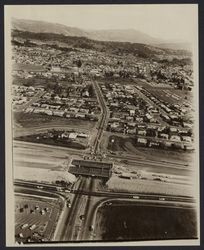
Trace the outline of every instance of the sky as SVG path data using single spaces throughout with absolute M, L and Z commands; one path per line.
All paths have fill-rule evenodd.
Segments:
M 73 27 L 76 27 L 88 30 L 119 29 L 133 29 L 138 30 L 156 38 L 172 41 L 188 42 L 192 42 L 194 36 L 197 32 L 197 4 L 170 4 L 138 5 L 133 5 L 17 5 L 5 6 L 5 17 L 12 17 L 22 19 L 39 20 L 62 24 Z

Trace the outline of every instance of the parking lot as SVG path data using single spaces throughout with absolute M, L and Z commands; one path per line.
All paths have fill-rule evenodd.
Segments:
M 55 230 L 56 226 L 63 204 L 61 200 L 57 198 L 53 199 L 53 198 L 44 197 L 42 198 L 34 196 L 30 197 L 24 195 L 16 194 L 15 199 L 15 234 L 16 242 L 24 242 L 22 243 L 37 242 L 48 241 L 52 240 L 53 234 Z

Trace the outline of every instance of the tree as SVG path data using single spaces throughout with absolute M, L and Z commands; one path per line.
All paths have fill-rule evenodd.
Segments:
M 76 64 L 79 69 L 82 65 L 82 63 L 80 59 L 78 60 L 77 60 Z

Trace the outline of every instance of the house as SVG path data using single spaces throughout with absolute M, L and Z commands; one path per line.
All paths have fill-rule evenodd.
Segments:
M 146 130 L 138 130 L 137 133 L 137 135 L 144 136 L 146 136 L 147 133 Z
M 54 112 L 53 110 L 53 115 L 61 117 L 65 116 L 64 115 L 64 111 L 56 110 Z
M 159 147 L 160 145 L 160 143 L 158 142 L 153 142 L 153 141 L 149 143 L 149 147 Z
M 87 90 L 83 92 L 82 95 L 84 97 L 89 97 L 89 92 Z
M 61 138 L 69 138 L 69 133 L 65 131 L 65 132 L 61 134 Z
M 53 115 L 53 112 L 50 110 L 44 110 L 44 113 L 48 115 Z
M 182 136 L 182 139 L 183 141 L 191 143 L 192 141 L 191 137 L 189 136 Z
M 141 123 L 143 122 L 143 117 L 136 117 L 135 120 L 136 122 Z
M 40 108 L 35 108 L 33 111 L 33 113 L 40 114 L 38 113 L 43 113 L 44 111 L 44 109 Z
M 135 122 L 128 122 L 127 125 L 129 128 L 135 128 L 136 124 Z
M 61 72 L 61 71 L 60 67 L 56 66 L 52 66 L 51 68 L 51 72 L 56 72 L 57 73 Z
M 75 118 L 85 118 L 85 114 L 77 114 L 76 113 Z
M 185 122 L 183 122 L 183 127 L 186 128 L 192 128 L 194 126 L 192 124 Z
M 127 129 L 127 133 L 130 134 L 135 134 L 136 132 L 136 128 L 131 128 L 133 129 Z
M 169 135 L 164 133 L 161 133 L 159 136 L 160 138 L 165 139 L 169 139 Z
M 137 138 L 137 144 L 141 146 L 146 146 L 147 144 L 147 139 L 143 138 Z
M 88 138 L 89 136 L 89 135 L 84 133 L 80 133 L 76 136 L 79 137 L 84 138 Z
M 69 134 L 69 139 L 76 139 L 78 134 L 77 133 L 73 133 L 73 132 Z
M 168 141 L 165 141 L 164 144 L 164 146 L 169 148 L 172 147 L 172 142 Z
M 33 112 L 34 108 L 28 107 L 29 108 L 25 109 L 25 113 L 29 113 Z
M 174 127 L 170 127 L 170 130 L 169 128 L 170 133 L 177 133 L 178 131 L 178 129 Z
M 134 116 L 135 114 L 135 110 L 129 110 L 129 114 L 130 116 Z
M 113 122 L 110 126 L 111 130 L 112 129 L 119 127 L 120 123 L 119 125 L 119 122 Z
M 176 142 L 181 142 L 181 137 L 177 135 L 172 135 L 170 138 L 171 141 Z
M 195 148 L 191 145 L 184 145 L 184 149 L 188 151 L 193 151 L 194 149 Z

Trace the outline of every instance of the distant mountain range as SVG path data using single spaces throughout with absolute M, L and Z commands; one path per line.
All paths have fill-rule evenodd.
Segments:
M 85 37 L 94 40 L 102 41 L 125 42 L 145 44 L 152 45 L 163 48 L 176 49 L 191 50 L 190 45 L 186 43 L 169 43 L 164 41 L 166 40 L 161 40 L 150 36 L 142 32 L 132 29 L 122 30 L 85 30 L 60 24 L 52 23 L 43 21 L 39 21 L 20 19 L 12 19 L 12 27 L 14 30 L 25 31 L 36 33 L 48 33 L 59 34 L 67 36 L 78 37 Z

